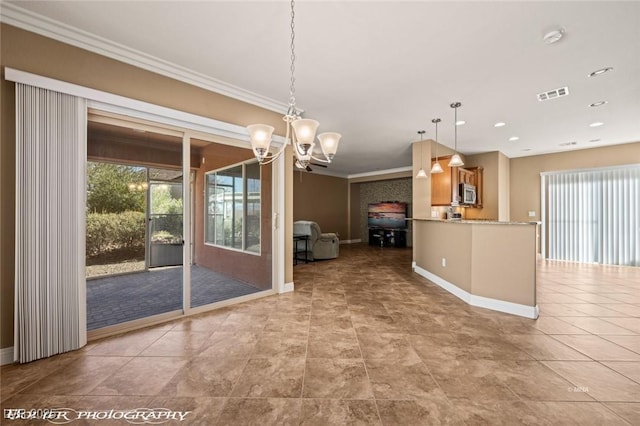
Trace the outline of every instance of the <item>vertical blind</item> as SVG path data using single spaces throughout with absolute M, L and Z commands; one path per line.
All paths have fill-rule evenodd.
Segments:
M 16 82 L 16 242 L 14 360 L 26 362 L 76 349 L 86 344 L 85 219 L 86 110 L 86 100 L 79 98 L 22 84 Z
M 640 266 L 640 165 L 628 166 L 584 171 L 562 172 L 543 174 L 543 185 L 546 192 L 548 245 L 548 258 L 552 259 L 604 264 Z

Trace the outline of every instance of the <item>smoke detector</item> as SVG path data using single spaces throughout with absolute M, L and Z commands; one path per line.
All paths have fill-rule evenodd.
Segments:
M 569 93 L 568 87 L 566 86 L 560 88 L 544 92 L 537 94 L 537 97 L 539 101 L 544 101 L 561 97 L 567 96 Z
M 543 36 L 543 42 L 548 45 L 553 44 L 559 41 L 563 38 L 565 30 L 561 28 L 554 30 L 550 31 Z

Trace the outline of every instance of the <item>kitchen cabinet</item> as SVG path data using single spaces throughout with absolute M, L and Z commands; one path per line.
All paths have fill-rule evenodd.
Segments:
M 431 206 L 450 206 L 453 200 L 457 200 L 459 183 L 467 183 L 476 187 L 476 204 L 470 207 L 475 207 L 482 208 L 483 167 L 456 167 L 452 168 L 448 166 L 451 156 L 445 156 L 438 159 L 443 169 L 443 173 L 437 174 L 431 174 Z M 435 159 L 432 159 L 431 165 L 435 164 Z
M 446 157 L 439 157 L 439 162 L 443 169 L 443 173 L 435 174 L 431 174 L 431 206 L 447 206 L 451 204 L 452 197 L 453 177 L 452 169 L 448 165 L 450 160 L 450 156 Z M 432 165 L 435 164 L 435 159 L 432 159 Z M 457 182 L 457 175 L 455 179 Z M 457 168 L 453 168 L 454 171 Z
M 472 206 L 478 208 L 483 208 L 483 170 L 484 170 L 482 166 L 475 167 L 469 167 L 465 170 L 473 174 L 473 182 L 468 182 L 476 186 L 476 203 Z

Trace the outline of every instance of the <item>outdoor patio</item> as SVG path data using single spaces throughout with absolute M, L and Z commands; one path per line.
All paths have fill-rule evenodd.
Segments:
M 174 267 L 155 268 L 148 271 L 95 279 L 87 280 L 87 329 L 92 330 L 149 316 L 182 309 L 182 266 Z M 261 289 L 219 274 L 204 267 L 193 265 L 191 269 L 191 308 L 262 291 Z

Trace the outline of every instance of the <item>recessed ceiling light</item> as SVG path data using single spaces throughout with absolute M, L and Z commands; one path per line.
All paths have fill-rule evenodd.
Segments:
M 519 137 L 515 136 L 513 136 L 509 138 L 509 141 L 515 141 L 519 140 Z
M 589 106 L 592 107 L 596 107 L 604 105 L 608 103 L 608 101 L 603 100 L 601 101 L 595 102 L 590 104 Z
M 545 44 L 552 44 L 557 42 L 561 40 L 564 35 L 564 29 L 559 29 L 553 30 L 547 33 L 543 36 L 543 40 Z
M 463 120 L 460 120 L 456 122 L 456 126 L 464 125 L 467 122 Z
M 494 124 L 494 127 L 502 127 L 506 125 L 506 123 L 502 122 L 498 122 Z
M 522 149 L 522 151 L 531 151 L 531 149 L 529 148 L 526 148 Z
M 576 141 L 573 141 L 569 142 L 561 143 L 558 145 L 563 146 L 572 146 L 577 144 L 577 142 Z
M 602 140 L 600 139 L 593 139 L 591 140 L 588 141 L 592 143 L 596 142 L 600 142 Z
M 613 70 L 613 67 L 606 67 L 601 69 L 600 69 L 590 73 L 588 76 L 590 77 L 594 77 L 608 72 Z
M 588 125 L 591 127 L 599 127 L 605 124 L 602 122 L 594 122 Z

